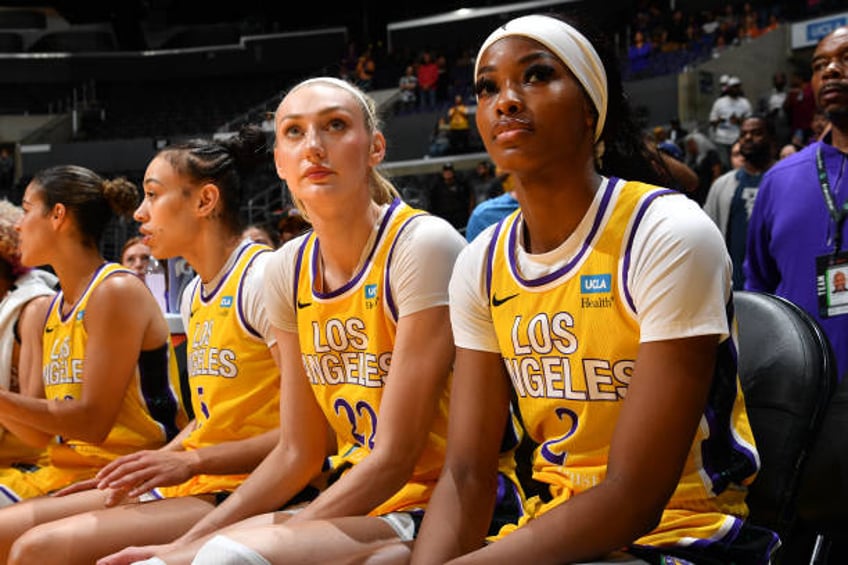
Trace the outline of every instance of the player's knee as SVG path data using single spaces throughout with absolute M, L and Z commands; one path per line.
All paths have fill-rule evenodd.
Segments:
M 37 563 L 48 563 L 55 559 L 58 554 L 55 547 L 56 537 L 48 529 L 43 526 L 37 526 L 25 532 L 15 541 L 10 550 L 7 565 L 23 565 Z
M 196 555 L 192 564 L 197 565 L 271 565 L 271 563 L 256 551 L 242 544 L 219 534 L 207 542 Z

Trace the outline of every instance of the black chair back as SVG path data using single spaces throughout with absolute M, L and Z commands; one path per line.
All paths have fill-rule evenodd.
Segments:
M 749 418 L 761 460 L 761 470 L 750 487 L 747 499 L 751 522 L 775 530 L 785 541 L 796 519 L 796 502 L 799 485 L 809 450 L 821 428 L 822 420 L 836 381 L 835 361 L 829 341 L 816 321 L 799 307 L 784 299 L 771 294 L 746 291 L 735 291 L 734 301 L 738 330 L 738 350 L 739 372 Z

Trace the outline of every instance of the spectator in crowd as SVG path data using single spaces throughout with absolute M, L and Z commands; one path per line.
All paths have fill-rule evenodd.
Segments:
M 284 210 L 278 225 L 278 229 L 280 234 L 280 245 L 302 234 L 310 228 L 310 224 L 303 216 L 300 210 L 294 207 Z
M 652 55 L 654 50 L 654 46 L 641 30 L 635 30 L 633 37 L 633 43 L 628 49 L 628 54 L 629 74 L 632 79 L 644 78 L 648 72 Z
M 399 113 L 406 113 L 415 109 L 417 101 L 418 81 L 413 65 L 407 65 L 404 74 L 400 77 L 398 86 L 400 91 L 398 104 L 397 108 Z
M 445 163 L 442 168 L 441 174 L 437 176 L 430 190 L 428 201 L 429 202 L 428 211 L 435 215 L 445 219 L 458 230 L 464 230 L 476 199 L 466 180 L 457 173 L 452 163 Z
M 44 320 L 43 369 L 44 400 L 0 390 L 0 424 L 29 443 L 47 447 L 47 455 L 33 466 L 1 469 L 0 475 L 0 553 L 0 562 L 9 562 L 9 551 L 17 537 L 39 522 L 73 512 L 61 498 L 43 496 L 79 481 L 90 479 L 107 463 L 138 450 L 157 449 L 175 437 L 185 423 L 178 399 L 179 383 L 169 329 L 161 310 L 148 289 L 130 270 L 104 259 L 99 250 L 106 224 L 113 216 L 130 214 L 138 201 L 138 187 L 124 179 L 106 180 L 87 168 L 65 165 L 39 171 L 28 185 L 23 198 L 24 217 L 18 222 L 22 266 L 50 265 L 58 277 L 61 287 Z M 92 491 L 92 496 L 101 506 L 108 495 Z M 17 563 L 38 562 L 22 558 Z
M 501 193 L 500 184 L 494 173 L 494 167 L 490 161 L 486 160 L 481 160 L 476 165 L 474 170 L 469 178 L 469 183 L 473 192 L 476 206 L 486 200 L 494 197 Z
M 742 166 L 725 173 L 712 184 L 703 208 L 720 229 L 727 245 L 733 265 L 733 290 L 742 290 L 744 286 L 743 264 L 746 248 L 748 224 L 763 174 L 775 163 L 776 147 L 772 128 L 766 118 L 759 116 L 753 116 L 744 120 L 741 127 L 740 152 L 744 159 Z
M 759 25 L 756 14 L 751 12 L 744 15 L 742 19 L 742 23 L 740 27 L 739 34 L 740 38 L 744 41 L 751 41 L 761 36 L 763 32 Z
M 450 284 L 452 327 L 457 348 L 446 463 L 414 547 L 413 565 L 442 564 L 464 555 L 467 563 L 570 563 L 599 560 L 623 549 L 650 562 L 767 562 L 777 536 L 745 521 L 745 487 L 758 468 L 737 375 L 732 335 L 730 262 L 719 232 L 697 205 L 678 192 L 628 180 L 620 168 L 614 177 L 606 167 L 626 168 L 643 178 L 658 179 L 637 128 L 632 128 L 612 49 L 556 18 L 532 14 L 501 24 L 482 44 L 475 73 L 478 87 L 477 124 L 492 160 L 517 177 L 516 192 L 521 209 L 482 233 L 459 255 Z M 494 480 L 500 439 L 497 431 L 508 415 L 514 397 L 527 433 L 539 447 L 534 453 L 533 476 L 549 487 L 546 496 L 529 500 L 519 525 L 506 525 L 494 540 L 485 536 L 497 489 Z M 578 390 L 568 387 L 568 364 L 587 376 L 598 369 L 607 377 Z M 619 382 L 614 367 L 621 363 L 633 369 Z M 720 434 L 722 456 L 707 449 Z M 623 146 L 634 150 L 625 157 L 615 154 Z M 607 339 L 593 339 L 601 327 Z
M 684 150 L 685 138 L 688 134 L 688 130 L 682 127 L 679 118 L 675 117 L 670 119 L 670 126 L 668 132 L 668 140 L 678 145 L 682 151 Z
M 279 233 L 269 225 L 263 222 L 256 222 L 246 226 L 242 232 L 241 236 L 254 242 L 263 244 L 273 249 L 279 248 Z
M 716 146 L 707 136 L 700 132 L 695 131 L 688 134 L 685 139 L 685 156 L 684 161 L 696 174 L 698 178 L 698 188 L 692 197 L 695 201 L 702 205 L 710 186 L 722 174 L 723 169 Z
M 439 69 L 437 64 L 433 59 L 430 51 L 424 51 L 421 56 L 421 60 L 417 69 L 417 77 L 419 93 L 420 97 L 419 102 L 419 108 L 432 111 L 437 107 L 437 86 L 439 74 Z
M 784 104 L 784 108 L 788 116 L 790 127 L 793 137 L 797 136 L 801 147 L 807 144 L 811 134 L 811 126 L 813 117 L 816 110 L 816 103 L 810 81 L 806 79 L 806 74 L 796 70 L 790 74 L 789 89 Z
M 772 77 L 772 88 L 760 99 L 759 108 L 760 113 L 766 116 L 775 132 L 775 140 L 781 146 L 789 142 L 791 135 L 790 127 L 785 106 L 785 102 L 787 95 L 787 81 L 786 74 L 782 71 L 776 71 Z
M 786 144 L 780 149 L 778 157 L 780 161 L 781 160 L 794 154 L 797 153 L 798 149 L 794 144 L 789 143 Z
M 723 96 L 727 94 L 728 88 L 728 83 L 730 79 L 730 75 L 726 74 L 722 74 L 719 78 L 719 96 Z
M 145 243 L 142 236 L 138 235 L 130 238 L 124 243 L 121 254 L 121 264 L 136 273 L 136 274 L 143 282 L 152 258 L 150 247 Z
M 508 216 L 517 209 L 519 208 L 519 204 L 515 197 L 514 190 L 507 190 L 501 194 L 477 204 L 470 215 L 465 233 L 466 238 L 468 242 L 473 241 L 484 229 Z
M 376 63 L 372 51 L 372 47 L 368 46 L 358 58 L 354 72 L 355 80 L 358 87 L 365 91 L 369 91 L 372 89 L 374 77 L 376 70 Z
M 736 141 L 731 147 L 730 158 L 730 170 L 737 170 L 744 166 L 745 160 L 744 154 L 742 153 L 740 141 Z
M 42 377 L 42 356 L 43 324 L 59 280 L 52 274 L 44 270 L 25 267 L 21 264 L 19 248 L 19 236 L 15 228 L 24 213 L 20 208 L 5 200 L 0 200 L 0 389 L 34 398 L 43 398 L 44 392 Z M 15 464 L 35 465 L 45 452 L 43 448 L 29 445 L 22 437 L 0 425 L 0 468 L 7 468 Z
M 763 32 L 766 33 L 778 29 L 780 25 L 780 22 L 777 14 L 773 12 L 768 15 L 767 23 L 765 27 L 763 28 Z
M 730 150 L 732 146 L 738 139 L 742 120 L 752 114 L 752 107 L 750 102 L 742 93 L 741 81 L 737 76 L 733 76 L 728 79 L 727 93 L 721 96 L 713 103 L 710 113 L 709 118 L 712 129 L 712 138 L 718 148 L 720 157 L 725 168 L 730 166 Z
M 448 154 L 450 150 L 450 126 L 445 116 L 439 116 L 433 130 L 430 141 L 430 145 L 428 151 L 428 156 L 440 156 Z
M 711 57 L 715 59 L 721 57 L 722 53 L 728 49 L 731 45 L 731 42 L 727 39 L 728 35 L 726 31 L 727 26 L 723 22 L 719 25 L 719 29 L 716 35 L 711 52 Z
M 449 135 L 450 145 L 449 154 L 460 154 L 465 153 L 469 150 L 470 136 L 470 127 L 468 109 L 461 94 L 455 94 L 453 105 L 448 110 Z
M 810 135 L 807 144 L 810 144 L 820 140 L 825 134 L 829 127 L 829 121 L 825 112 L 820 109 L 816 109 L 811 120 L 810 129 Z
M 84 565 L 131 544 L 163 543 L 189 528 L 235 490 L 277 442 L 279 417 L 279 373 L 267 312 L 261 297 L 264 270 L 272 255 L 267 247 L 242 239 L 238 215 L 241 184 L 238 171 L 250 170 L 266 159 L 265 136 L 259 128 L 249 127 L 225 141 L 192 140 L 164 148 L 150 161 L 144 176 L 145 198 L 134 214 L 156 257 L 184 256 L 198 273 L 183 295 L 180 311 L 187 336 L 188 376 L 194 419 L 176 439 L 162 449 L 140 451 L 120 457 L 100 470 L 91 488 L 44 499 L 25 518 L 42 524 L 25 532 L 13 545 L 10 564 L 49 562 L 59 555 L 65 565 Z
M 671 16 L 668 20 L 668 34 L 666 40 L 667 44 L 666 49 L 673 51 L 685 49 L 688 43 L 687 26 L 686 18 L 683 10 L 678 8 L 672 11 Z
M 708 9 L 702 12 L 701 21 L 702 19 L 701 29 L 704 34 L 708 36 L 714 36 L 718 31 L 720 23 L 714 10 Z
M 839 379 L 844 379 L 848 370 L 848 314 L 828 303 L 826 294 L 821 296 L 817 282 L 822 276 L 826 281 L 835 265 L 848 260 L 848 224 L 844 210 L 848 202 L 848 191 L 844 190 L 845 163 L 848 150 L 848 68 L 848 26 L 840 26 L 818 42 L 812 57 L 812 97 L 830 120 L 831 129 L 824 137 L 779 162 L 766 173 L 761 183 L 750 222 L 745 265 L 746 289 L 774 293 L 802 307 L 820 323 L 835 350 Z
M 720 33 L 723 33 L 729 45 L 738 36 L 738 29 L 740 25 L 740 21 L 739 16 L 736 12 L 736 6 L 732 3 L 726 3 L 723 7 L 723 14 L 719 16 L 720 29 Z

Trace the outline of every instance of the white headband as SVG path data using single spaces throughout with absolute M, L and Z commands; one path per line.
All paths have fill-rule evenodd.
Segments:
M 318 83 L 330 84 L 343 89 L 353 94 L 360 103 L 371 120 L 371 124 L 376 124 L 377 120 L 364 94 L 360 90 L 344 80 L 333 77 L 326 76 L 307 79 L 297 85 L 288 92 L 290 93 L 303 87 Z
M 520 36 L 532 39 L 540 43 L 555 54 L 571 71 L 583 87 L 592 101 L 598 114 L 598 118 L 595 128 L 595 142 L 599 139 L 604 127 L 607 110 L 607 77 L 601 60 L 591 43 L 576 29 L 563 21 L 552 17 L 540 15 L 528 15 L 511 20 L 491 33 L 479 50 L 474 71 L 475 81 L 481 56 L 488 47 L 496 41 L 509 36 Z

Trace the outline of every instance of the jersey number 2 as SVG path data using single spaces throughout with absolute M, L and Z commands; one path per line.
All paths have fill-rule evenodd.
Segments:
M 555 465 L 563 465 L 567 455 L 567 451 L 555 449 L 557 445 L 563 442 L 573 435 L 577 428 L 578 420 L 576 413 L 564 407 L 560 407 L 555 410 L 556 415 L 559 420 L 564 421 L 566 416 L 571 420 L 570 429 L 563 435 L 544 442 L 541 446 L 541 455 L 547 461 Z

